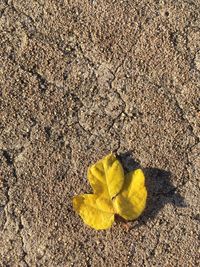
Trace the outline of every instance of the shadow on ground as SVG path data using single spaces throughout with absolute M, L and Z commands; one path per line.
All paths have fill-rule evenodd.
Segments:
M 138 168 L 142 168 L 143 170 L 145 174 L 146 181 L 146 185 L 148 193 L 146 209 L 142 215 L 138 220 L 137 227 L 144 224 L 149 220 L 154 219 L 158 213 L 166 204 L 170 203 L 177 207 L 185 207 L 184 198 L 177 192 L 177 188 L 172 184 L 171 179 L 171 172 L 160 169 L 154 168 L 143 168 L 138 162 L 134 160 L 132 156 L 132 151 L 119 155 L 118 157 L 122 164 L 126 172 L 128 172 Z

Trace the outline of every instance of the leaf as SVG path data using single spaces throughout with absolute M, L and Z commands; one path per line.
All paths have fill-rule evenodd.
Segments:
M 121 164 L 112 153 L 111 153 L 95 164 L 91 166 L 88 170 L 88 179 L 93 189 L 95 194 L 103 196 L 106 198 L 111 199 L 117 195 L 120 191 L 123 185 L 124 179 L 124 173 L 123 168 Z
M 125 176 L 125 181 L 122 190 L 116 197 L 113 201 L 115 211 L 122 217 L 126 219 L 127 220 L 131 220 L 135 219 L 140 216 L 140 215 L 143 211 L 146 205 L 147 191 L 145 187 L 145 178 L 143 173 L 141 169 L 136 170 L 129 173 Z
M 73 199 L 73 206 L 76 211 L 81 217 L 86 224 L 97 230 L 110 228 L 111 226 L 114 221 L 114 211 L 112 203 L 112 201 L 98 196 L 93 194 L 82 194 L 84 195 L 75 196 Z
M 122 166 L 112 153 L 107 156 L 93 165 L 88 170 L 88 179 L 94 191 L 94 194 L 85 194 L 73 197 L 73 206 L 75 210 L 81 217 L 86 224 L 97 230 L 110 228 L 114 220 L 114 214 L 116 213 L 128 220 L 132 220 L 137 218 L 141 214 L 144 209 L 146 204 L 147 192 L 145 185 L 145 178 L 141 169 L 136 170 L 127 174 L 124 179 L 124 172 Z

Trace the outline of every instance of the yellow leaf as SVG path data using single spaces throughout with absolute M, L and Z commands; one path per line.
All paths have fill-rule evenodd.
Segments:
M 137 170 L 131 172 L 126 175 L 125 178 L 124 184 L 122 190 L 116 197 L 113 201 L 115 211 L 122 217 L 126 219 L 127 220 L 131 220 L 135 219 L 140 216 L 144 209 L 146 204 L 147 192 L 146 188 L 145 187 L 145 178 L 143 173 L 141 169 L 137 169 Z
M 75 196 L 73 199 L 73 206 L 74 208 L 81 217 L 86 224 L 93 228 L 97 230 L 110 228 L 111 226 L 114 221 L 114 211 L 112 203 L 112 201 L 98 196 L 93 194 L 82 194 L 84 195 Z
M 124 179 L 124 172 L 120 163 L 112 153 L 107 156 L 93 165 L 88 170 L 88 179 L 94 191 L 94 194 L 85 194 L 73 197 L 73 206 L 75 210 L 81 217 L 86 224 L 97 230 L 110 228 L 114 220 L 114 214 L 116 213 L 128 220 L 136 219 L 143 211 L 146 205 L 147 191 L 145 187 L 145 178 L 141 169 L 136 170 L 127 174 Z
M 111 153 L 95 164 L 91 166 L 88 170 L 88 179 L 93 189 L 95 194 L 103 196 L 106 198 L 111 199 L 117 195 L 120 191 L 123 185 L 124 179 L 124 173 L 122 165 L 120 163 L 112 153 Z

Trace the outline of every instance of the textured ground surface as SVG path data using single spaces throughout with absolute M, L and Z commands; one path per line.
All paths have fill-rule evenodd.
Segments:
M 188 0 L 167 1 L 155 0 L 126 0 L 122 1 L 94 0 L 0 0 L 0 38 L 1 42 L 0 55 L 0 266 L 46 266 L 50 267 L 87 266 L 137 266 L 198 266 L 199 244 L 198 236 L 200 215 L 199 210 L 199 140 L 200 102 L 198 96 L 200 88 L 200 0 Z M 73 195 L 90 191 L 90 187 L 86 179 L 87 166 L 111 151 L 117 151 L 126 169 L 134 168 L 133 159 L 143 167 L 146 173 L 149 196 L 146 211 L 138 221 L 126 223 L 117 221 L 110 230 L 97 232 L 85 226 L 72 209 L 71 200 Z

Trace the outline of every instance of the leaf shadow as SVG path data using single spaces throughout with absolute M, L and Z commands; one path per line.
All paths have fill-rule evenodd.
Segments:
M 142 168 L 140 164 L 132 157 L 132 151 L 128 151 L 128 152 L 120 154 L 117 157 L 121 162 L 125 170 L 125 173 L 136 169 L 140 168 L 144 171 L 145 177 L 145 181 L 148 193 L 147 202 L 146 207 L 142 215 L 138 218 L 136 228 L 147 223 L 147 221 L 152 220 L 156 217 L 159 211 L 163 209 L 166 204 L 171 203 L 175 207 L 186 207 L 186 205 L 183 197 L 177 192 L 177 188 L 172 184 L 171 177 L 172 176 L 171 172 L 156 168 Z

